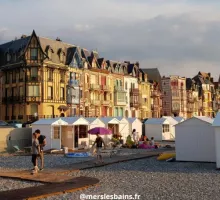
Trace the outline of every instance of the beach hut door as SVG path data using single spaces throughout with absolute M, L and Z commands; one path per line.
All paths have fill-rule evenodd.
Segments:
M 61 149 L 61 126 L 54 126 L 52 129 L 52 149 Z

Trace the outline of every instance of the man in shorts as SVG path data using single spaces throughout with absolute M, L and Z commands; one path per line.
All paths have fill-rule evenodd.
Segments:
M 39 154 L 41 162 L 41 166 L 40 170 L 41 172 L 44 168 L 44 157 L 43 148 L 46 144 L 46 136 L 40 134 L 40 130 L 38 128 L 36 131 L 35 129 L 35 134 L 39 135 L 38 136 L 38 139 L 40 148 L 40 152 Z
M 103 163 L 102 155 L 101 154 L 101 150 L 104 143 L 104 148 L 106 146 L 103 139 L 99 134 L 98 132 L 96 135 L 97 137 L 92 147 L 94 147 L 96 143 L 96 149 L 97 157 L 97 161 L 99 161 Z

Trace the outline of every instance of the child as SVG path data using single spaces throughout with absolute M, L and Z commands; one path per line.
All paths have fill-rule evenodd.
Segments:
M 38 173 L 38 169 L 39 170 L 37 166 L 37 156 L 38 156 L 40 152 L 40 148 L 38 138 L 38 134 L 33 133 L 33 137 L 32 148 L 32 162 L 34 166 L 34 168 L 32 172 L 33 174 Z

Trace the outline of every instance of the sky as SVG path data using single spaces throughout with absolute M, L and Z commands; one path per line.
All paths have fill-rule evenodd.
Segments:
M 56 39 L 58 37 L 65 42 L 83 47 L 89 50 L 97 50 L 101 58 L 110 59 L 117 61 L 129 61 L 134 62 L 139 61 L 141 68 L 158 68 L 162 76 L 175 75 L 190 77 L 195 76 L 199 71 L 210 72 L 216 81 L 220 73 L 220 0 L 79 0 L 0 0 L 0 44 L 12 40 L 16 37 L 18 38 L 23 34 L 30 35 L 34 28 L 38 36 L 47 37 Z

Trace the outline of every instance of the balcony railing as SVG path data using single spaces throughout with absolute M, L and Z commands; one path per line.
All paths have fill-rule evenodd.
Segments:
M 109 105 L 110 104 L 110 100 L 102 100 L 102 104 L 105 105 Z
M 94 105 L 100 105 L 101 101 L 100 103 L 100 100 L 93 100 L 90 102 Z
M 126 92 L 123 87 L 124 86 L 114 86 L 115 93 L 116 92 L 122 92 L 126 93 Z
M 151 92 L 151 97 L 159 97 L 160 96 L 160 92 L 155 90 Z
M 137 88 L 131 88 L 130 91 L 131 96 L 132 95 L 137 95 L 135 96 L 139 95 L 139 89 Z
M 137 102 L 130 102 L 130 107 L 138 108 L 139 107 L 139 103 Z
M 110 86 L 106 85 L 102 85 L 101 87 L 103 88 L 101 89 L 107 91 L 110 90 Z
M 41 77 L 39 76 L 27 76 L 26 79 L 27 82 L 39 82 L 41 79 Z
M 5 120 L 9 120 L 11 118 L 9 116 L 5 116 Z
M 90 89 L 95 90 L 100 90 L 100 85 L 96 84 L 90 84 Z
M 41 96 L 27 96 L 26 98 L 26 102 L 41 102 Z

